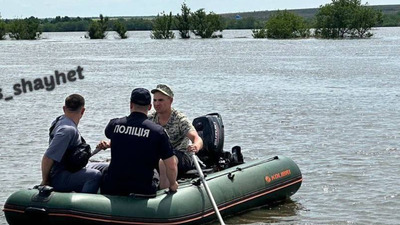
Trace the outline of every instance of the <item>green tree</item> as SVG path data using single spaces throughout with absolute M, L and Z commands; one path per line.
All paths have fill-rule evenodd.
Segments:
M 294 13 L 289 12 L 286 10 L 282 11 L 278 10 L 277 12 L 272 15 L 266 24 L 267 36 L 269 38 L 280 39 L 303 38 L 310 36 L 310 30 L 307 26 L 303 18 Z
M 6 26 L 5 22 L 3 22 L 0 18 L 0 40 L 4 40 L 5 39 L 6 31 Z
M 361 7 L 355 11 L 354 18 L 351 22 L 350 25 L 350 35 L 353 37 L 360 37 L 358 38 L 370 37 L 374 35 L 370 32 L 369 32 L 371 28 L 375 26 L 377 24 L 381 24 L 382 22 L 382 13 L 375 10 L 369 7 Z
M 172 30 L 171 29 L 173 21 L 172 13 L 171 11 L 169 15 L 166 15 L 164 11 L 160 14 L 162 15 L 158 14 L 154 21 L 153 26 L 153 28 L 151 34 L 151 38 L 156 39 L 170 39 L 174 38 L 174 34 Z
M 104 39 L 106 36 L 106 32 L 108 25 L 109 18 L 108 17 L 104 17 L 102 16 L 104 15 L 100 14 L 99 20 L 92 20 L 90 24 L 89 25 L 88 31 L 88 35 L 90 39 Z
M 10 38 L 18 40 L 30 40 L 39 39 L 42 32 L 41 32 L 39 28 L 40 22 L 39 18 L 31 17 L 30 18 L 20 19 L 13 20 L 8 26 L 8 29 Z
M 382 21 L 382 13 L 376 10 L 367 7 L 367 5 L 361 5 L 361 0 L 332 0 L 332 3 L 321 6 L 316 15 L 315 36 L 323 38 L 336 38 L 357 37 L 359 38 L 370 37 L 373 35 L 369 32 L 371 28 Z
M 126 25 L 119 20 L 115 20 L 117 21 L 114 21 L 114 31 L 116 31 L 121 39 L 125 39 L 127 38 L 126 31 L 127 33 Z
M 193 13 L 192 14 L 192 26 L 191 30 L 196 36 L 200 36 L 202 38 L 209 38 L 222 37 L 222 35 L 217 35 L 214 33 L 218 31 L 222 32 L 224 25 L 221 16 L 218 15 L 212 12 L 211 11 L 208 15 L 204 10 L 205 9 L 200 9 Z
M 190 32 L 191 18 L 190 16 L 191 12 L 190 10 L 185 3 L 183 3 L 181 9 L 182 15 L 178 14 L 175 17 L 175 25 L 178 30 L 181 37 L 181 38 L 185 39 L 190 38 Z
M 261 29 L 256 29 L 252 30 L 252 34 L 253 38 L 267 38 L 267 30 L 263 28 Z

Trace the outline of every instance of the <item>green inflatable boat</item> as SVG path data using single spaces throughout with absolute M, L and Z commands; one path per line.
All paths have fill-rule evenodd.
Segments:
M 172 194 L 160 190 L 155 198 L 144 198 L 136 196 L 117 196 L 94 194 L 72 193 L 63 193 L 51 191 L 51 188 L 21 190 L 14 193 L 7 199 L 3 209 L 7 220 L 10 225 L 41 224 L 67 225 L 74 224 L 152 224 L 203 224 L 218 219 L 205 189 L 199 178 L 192 178 L 181 184 L 177 192 Z M 282 156 L 277 156 L 272 158 L 257 160 L 241 164 L 235 167 L 207 175 L 205 179 L 211 191 L 222 217 L 242 212 L 287 198 L 292 195 L 300 188 L 302 181 L 302 175 L 297 165 L 289 158 Z
M 160 189 L 155 197 L 147 198 L 132 194 L 131 196 L 123 196 L 77 193 L 65 193 L 53 191 L 52 187 L 46 186 L 39 186 L 29 189 L 20 190 L 10 195 L 4 205 L 4 213 L 7 221 L 10 225 L 45 224 L 63 225 L 94 224 L 119 224 L 124 225 L 135 224 L 140 225 L 171 224 L 202 224 L 214 221 L 229 216 L 286 199 L 295 194 L 302 184 L 302 173 L 294 161 L 287 157 L 281 156 L 259 159 L 248 162 L 244 162 L 240 146 L 232 147 L 232 153 L 223 151 L 223 127 L 222 120 L 219 114 L 209 114 L 202 117 L 196 118 L 193 122 L 204 143 L 203 149 L 198 156 L 206 164 L 201 170 L 206 173 L 205 177 L 196 171 L 191 171 L 179 180 L 179 190 L 173 194 Z

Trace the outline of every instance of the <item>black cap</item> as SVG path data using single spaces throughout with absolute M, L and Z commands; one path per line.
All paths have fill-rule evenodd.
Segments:
M 143 88 L 137 88 L 133 90 L 131 94 L 131 102 L 136 104 L 144 106 L 146 105 L 150 105 L 151 101 L 151 97 L 150 93 L 147 89 Z

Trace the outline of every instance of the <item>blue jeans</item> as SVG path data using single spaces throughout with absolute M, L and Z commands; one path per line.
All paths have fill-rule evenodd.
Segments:
M 51 185 L 56 191 L 67 192 L 76 191 L 74 192 L 89 193 L 97 193 L 101 182 L 102 174 L 99 170 L 88 168 L 84 168 L 74 173 L 72 173 L 66 170 L 59 171 L 51 177 Z
M 86 167 L 86 168 L 91 169 L 95 169 L 99 171 L 100 171 L 103 175 L 106 169 L 107 171 L 109 164 L 109 162 L 89 162 Z

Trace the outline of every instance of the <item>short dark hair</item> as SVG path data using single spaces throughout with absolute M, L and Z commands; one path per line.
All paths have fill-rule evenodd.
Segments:
M 77 94 L 71 94 L 73 95 L 69 95 L 65 100 L 65 107 L 70 111 L 77 111 L 81 109 L 85 105 L 85 101 L 83 97 L 81 95 Z

